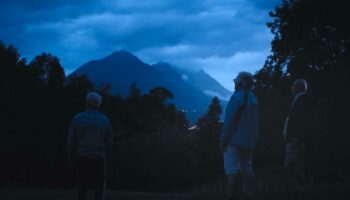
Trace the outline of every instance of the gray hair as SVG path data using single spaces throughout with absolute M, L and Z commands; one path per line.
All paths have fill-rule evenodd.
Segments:
M 237 84 L 246 89 L 251 89 L 253 85 L 254 81 L 254 78 L 252 74 L 248 72 L 242 71 L 244 72 L 240 72 L 234 80 L 235 84 Z
M 89 92 L 86 96 L 86 104 L 88 108 L 99 108 L 102 102 L 102 98 L 98 93 L 94 92 Z
M 304 79 L 298 79 L 293 82 L 294 88 L 295 86 L 297 90 L 305 92 L 307 91 L 308 87 L 307 81 Z

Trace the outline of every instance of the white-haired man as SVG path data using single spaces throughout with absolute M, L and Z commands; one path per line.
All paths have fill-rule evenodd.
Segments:
M 258 106 L 256 98 L 252 92 L 251 89 L 253 85 L 253 75 L 247 72 L 240 72 L 234 80 L 235 86 L 235 91 L 231 97 L 226 108 L 223 128 L 220 137 L 221 146 L 224 152 L 224 167 L 228 182 L 228 199 L 233 200 L 243 193 L 236 191 L 239 184 L 237 177 L 241 172 L 246 185 L 246 190 L 243 196 L 253 198 L 254 193 L 253 183 L 254 181 L 252 165 L 252 155 L 257 141 L 258 123 Z
M 75 161 L 77 172 L 77 177 L 78 181 L 77 188 L 77 200 L 87 200 L 87 190 L 90 188 L 94 189 L 95 193 L 95 199 L 100 200 L 104 199 L 106 171 L 106 156 L 107 150 L 112 146 L 112 129 L 108 118 L 98 111 L 102 101 L 102 97 L 97 93 L 91 92 L 87 94 L 86 99 L 87 110 L 78 114 L 74 117 L 69 131 L 68 140 L 68 151 L 70 159 Z
M 313 115 L 315 106 L 317 103 L 314 98 L 307 94 L 308 87 L 307 83 L 305 79 L 298 79 L 293 82 L 291 89 L 291 92 L 293 96 L 293 100 L 291 104 L 287 118 L 285 122 L 283 133 L 286 143 L 285 162 L 285 166 L 293 171 L 298 179 L 299 183 L 305 180 L 306 171 L 309 165 L 308 161 L 310 145 L 313 136 L 314 117 Z

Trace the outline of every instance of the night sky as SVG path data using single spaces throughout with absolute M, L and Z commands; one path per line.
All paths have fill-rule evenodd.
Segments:
M 163 61 L 171 63 L 181 68 L 196 70 L 202 68 L 215 78 L 229 90 L 233 89 L 232 79 L 238 72 L 243 70 L 253 72 L 261 68 L 270 52 L 270 43 L 273 37 L 266 25 L 269 20 L 268 12 L 278 5 L 281 0 L 0 0 L 0 39 L 6 44 L 14 44 L 22 55 L 30 60 L 35 56 L 43 52 L 51 53 L 59 57 L 63 66 L 68 74 L 87 61 L 104 57 L 117 50 L 127 50 L 139 57 L 144 62 L 152 64 L 158 61 Z

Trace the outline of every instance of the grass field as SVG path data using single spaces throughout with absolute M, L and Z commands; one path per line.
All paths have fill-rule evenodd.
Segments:
M 169 200 L 198 200 L 202 199 L 204 200 L 209 199 L 207 200 L 216 199 L 226 199 L 221 195 L 203 195 L 187 194 L 165 193 L 153 193 L 131 192 L 109 191 L 108 190 L 106 198 L 108 200 Z M 24 189 L 20 190 L 14 189 L 8 190 L 1 190 L 0 195 L 0 200 L 75 200 L 75 191 L 71 190 L 52 190 Z M 88 197 L 92 200 L 93 199 L 93 194 L 94 193 L 90 192 Z
M 321 185 L 308 186 L 301 188 L 296 188 L 288 190 L 281 188 L 277 185 L 267 190 L 258 190 L 256 199 L 259 200 L 350 200 L 350 181 L 345 181 L 340 183 L 332 185 L 327 185 L 319 186 Z M 133 192 L 111 191 L 107 191 L 107 200 L 224 200 L 226 196 L 222 193 L 217 193 L 202 191 L 199 190 L 183 194 L 175 193 L 151 193 Z M 28 189 L 27 189 L 0 189 L 0 200 L 75 200 L 75 191 L 71 190 Z M 91 200 L 93 199 L 93 193 L 90 191 L 89 196 Z
M 315 183 L 311 181 L 303 187 L 296 185 L 294 181 L 281 169 L 269 166 L 265 169 L 261 169 L 257 170 L 256 179 L 256 200 L 350 200 L 350 180 L 339 182 L 335 184 L 329 184 Z M 222 178 L 215 182 L 206 183 L 191 190 L 191 191 L 179 193 L 152 193 L 136 192 L 114 191 L 107 191 L 107 196 L 106 200 L 225 200 L 225 182 Z M 0 188 L 0 200 L 75 200 L 76 195 L 74 190 L 48 189 L 33 189 L 27 188 L 23 189 L 15 188 L 8 189 Z M 91 200 L 93 199 L 93 193 L 90 191 L 89 196 Z

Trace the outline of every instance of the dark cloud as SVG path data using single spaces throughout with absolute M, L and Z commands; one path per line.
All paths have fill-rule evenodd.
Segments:
M 231 77 L 240 70 L 254 71 L 262 65 L 269 51 L 272 37 L 265 24 L 268 20 L 268 10 L 272 9 L 278 2 L 278 0 L 263 1 L 259 0 L 178 0 L 174 1 L 154 0 L 70 0 L 66 1 L 56 0 L 45 1 L 41 0 L 24 1 L 14 0 L 8 1 L 0 0 L 0 40 L 16 45 L 23 55 L 30 58 L 44 51 L 52 53 L 60 57 L 63 64 L 67 71 L 70 72 L 88 60 L 100 58 L 116 50 L 123 49 L 128 50 L 136 54 L 147 62 L 155 62 L 159 60 L 168 61 L 181 67 L 195 69 L 204 68 L 227 87 L 231 86 Z
M 281 4 L 282 2 L 282 0 L 248 0 L 252 3 L 257 7 L 262 9 L 266 9 L 270 10 L 276 7 L 276 6 Z

